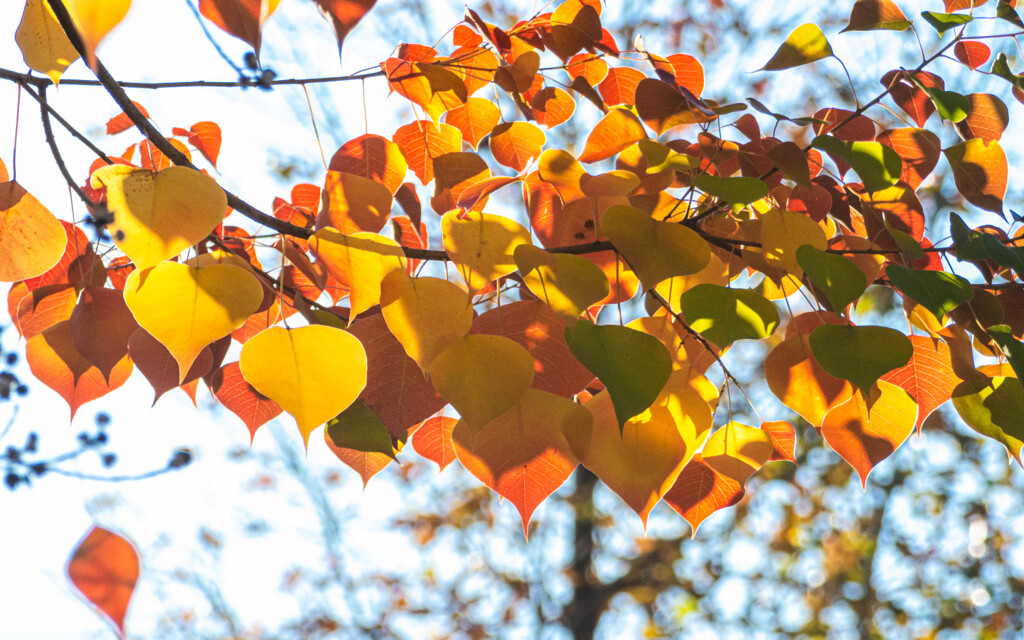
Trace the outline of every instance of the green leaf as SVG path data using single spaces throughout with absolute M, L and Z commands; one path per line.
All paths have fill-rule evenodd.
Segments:
M 925 253 L 923 248 L 920 243 L 909 234 L 892 226 L 887 217 L 883 217 L 883 222 L 884 226 L 897 246 L 908 261 L 913 261 L 925 258 Z
M 1019 463 L 1021 449 L 1024 448 L 1024 413 L 1021 409 L 1024 405 L 1024 389 L 1018 379 L 1007 377 L 986 378 L 961 382 L 953 391 L 952 400 L 954 407 L 965 423 L 977 432 L 1001 443 Z
M 708 194 L 724 200 L 734 207 L 740 207 L 755 202 L 768 195 L 769 191 L 764 181 L 750 177 L 720 177 L 703 174 L 692 177 L 693 186 Z
M 896 151 L 889 147 L 880 143 L 859 141 L 849 142 L 825 135 L 818 135 L 812 142 L 813 147 L 824 151 L 843 160 L 850 165 L 861 179 L 866 190 L 871 193 L 883 190 L 892 186 L 899 180 L 902 169 L 902 161 Z
M 1019 15 L 1010 3 L 1005 0 L 999 0 L 997 5 L 996 16 L 1001 19 L 1007 21 L 1020 29 L 1024 29 L 1024 21 L 1022 21 Z
M 923 84 L 912 74 L 906 74 L 916 86 L 926 93 L 935 106 L 937 112 L 942 119 L 955 123 L 962 121 L 968 116 L 971 110 L 971 102 L 966 96 L 952 91 L 943 90 Z
M 679 153 L 653 140 L 642 140 L 637 143 L 647 165 L 647 174 L 654 174 L 669 170 L 690 170 L 699 169 L 700 163 L 698 159 L 685 153 Z
M 999 53 L 994 61 L 991 69 L 991 73 L 1002 78 L 1019 89 L 1024 90 L 1024 76 L 1014 74 L 1009 67 L 1006 53 Z
M 796 250 L 797 262 L 809 279 L 827 298 L 833 309 L 839 313 L 864 292 L 868 284 L 864 272 L 850 260 L 841 255 L 820 250 L 810 245 L 803 245 Z
M 751 97 L 745 98 L 754 109 L 766 115 L 770 115 L 778 121 L 785 121 L 793 123 L 799 126 L 808 126 L 812 124 L 829 124 L 827 121 L 810 117 L 805 117 L 791 118 L 778 113 L 774 112 L 758 100 Z
M 923 11 L 921 15 L 941 36 L 948 30 L 972 21 L 972 16 L 961 14 L 952 14 Z
M 1015 338 L 1011 329 L 1008 325 L 1004 324 L 991 326 L 987 328 L 987 332 L 1003 351 L 1019 379 L 1024 373 L 1024 344 Z
M 913 355 L 913 344 L 901 331 L 879 326 L 826 325 L 815 328 L 808 338 L 812 354 L 825 371 L 833 376 L 850 381 L 860 389 L 867 398 L 870 394 L 871 389 L 881 376 L 908 363 Z
M 902 292 L 923 306 L 939 319 L 960 305 L 973 299 L 974 290 L 968 281 L 954 274 L 943 271 L 909 269 L 903 266 L 890 264 L 886 269 L 886 273 L 891 282 Z
M 371 453 L 382 453 L 394 459 L 396 454 L 391 436 L 376 413 L 360 400 L 356 401 L 337 416 L 329 421 L 326 426 L 327 436 L 336 447 Z
M 673 223 L 657 221 L 638 209 L 625 205 L 616 205 L 609 208 L 601 218 L 601 231 L 626 260 L 647 289 L 652 288 L 662 281 L 675 276 L 695 274 L 705 268 L 710 260 L 710 246 L 699 234 L 687 227 Z
M 748 105 L 741 103 L 731 103 L 719 106 L 710 106 L 711 111 L 720 116 L 746 110 Z
M 951 212 L 950 223 L 951 235 L 958 260 L 979 261 L 989 259 L 982 243 L 982 238 L 987 235 L 969 228 L 959 215 Z
M 825 36 L 819 27 L 813 24 L 805 24 L 798 27 L 791 33 L 769 61 L 759 70 L 768 71 L 782 70 L 795 67 L 810 63 L 833 55 L 832 49 Z
M 779 325 L 778 310 L 772 302 L 748 289 L 734 289 L 712 284 L 700 284 L 683 293 L 680 300 L 681 313 L 690 327 L 722 349 L 738 339 L 763 339 L 771 335 Z
M 672 370 L 671 356 L 662 342 L 650 335 L 630 328 L 616 325 L 596 325 L 586 320 L 580 320 L 574 327 L 565 329 L 566 342 L 575 357 L 604 384 L 615 409 L 617 419 L 621 429 L 626 421 L 648 409 L 657 397 L 668 380 Z

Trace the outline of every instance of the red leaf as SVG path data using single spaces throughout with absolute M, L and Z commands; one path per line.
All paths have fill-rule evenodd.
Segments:
M 243 421 L 250 433 L 252 442 L 257 429 L 281 413 L 281 408 L 274 401 L 255 390 L 242 376 L 238 362 L 232 362 L 216 370 L 211 379 L 211 390 L 220 402 Z
M 69 559 L 66 569 L 68 579 L 81 595 L 113 625 L 119 637 L 124 638 L 124 620 L 140 571 L 139 553 L 131 541 L 102 527 L 94 526 L 78 544 Z
M 890 89 L 890 95 L 895 103 L 914 120 L 918 127 L 923 127 L 931 114 L 935 112 L 934 104 L 925 92 L 907 77 L 907 72 L 900 70 L 893 70 L 884 74 L 881 80 L 881 84 Z M 940 77 L 924 71 L 915 74 L 916 80 L 926 87 L 944 90 L 944 81 Z
M 964 139 L 980 138 L 986 141 L 999 140 L 1009 123 L 1008 109 L 1003 101 L 996 96 L 989 94 L 974 93 L 967 96 L 971 106 L 966 118 L 955 124 L 956 129 Z
M 155 391 L 154 404 L 166 392 L 179 386 L 179 371 L 178 364 L 165 347 L 144 329 L 139 328 L 131 336 L 128 343 L 131 360 L 151 385 Z M 206 347 L 195 360 L 182 384 L 187 384 L 200 378 L 212 368 L 214 361 L 214 355 L 210 347 Z
M 987 62 L 991 55 L 991 51 L 989 47 L 980 41 L 970 40 L 960 40 L 954 46 L 954 55 L 964 64 L 972 69 L 976 69 L 986 62 Z
M 82 291 L 77 304 L 70 318 L 70 333 L 75 347 L 82 356 L 101 371 L 108 379 L 113 369 L 128 355 L 128 341 L 139 325 L 125 303 L 122 291 L 91 286 Z
M 925 336 L 909 336 L 914 348 L 913 355 L 909 363 L 884 375 L 881 379 L 902 388 L 918 403 L 918 413 L 916 423 L 917 432 L 920 433 L 923 423 L 932 412 L 952 397 L 953 390 L 961 381 L 953 370 L 949 348 L 944 342 Z
M 71 223 L 61 220 L 67 239 L 65 251 L 60 261 L 46 273 L 24 281 L 26 286 L 30 291 L 42 286 L 56 284 L 94 285 L 101 286 L 106 278 L 106 272 L 101 259 L 95 252 L 88 238 L 83 231 Z
M 329 170 L 353 174 L 376 181 L 386 186 L 393 195 L 402 183 L 406 173 L 406 162 L 398 145 L 384 137 L 374 134 L 365 134 L 343 144 L 333 155 L 329 164 Z
M 70 319 L 77 301 L 78 293 L 74 285 L 47 285 L 28 292 L 23 291 L 16 305 L 12 306 L 16 310 L 12 318 L 16 327 L 23 338 L 27 340 L 62 321 Z M 17 288 L 12 287 L 10 294 L 14 295 Z
M 269 8 L 265 0 L 200 0 L 199 8 L 202 15 L 224 31 L 252 46 L 258 57 L 261 46 L 261 28 L 263 23 L 269 15 L 269 10 L 265 15 L 262 11 Z
M 343 43 L 347 35 L 356 25 L 375 5 L 376 0 L 314 0 L 323 12 L 330 17 L 336 35 L 340 58 Z
M 175 127 L 172 132 L 179 136 L 186 136 L 191 144 L 216 168 L 217 161 L 222 143 L 221 129 L 216 123 L 208 121 L 195 123 L 189 130 Z
M 454 418 L 443 416 L 428 418 L 416 430 L 411 440 L 414 450 L 420 455 L 436 463 L 439 467 L 439 471 L 443 471 L 456 457 L 455 449 L 452 440 L 452 431 L 458 421 Z
M 408 356 L 403 346 L 388 329 L 382 314 L 376 314 L 357 320 L 347 330 L 362 342 L 367 355 L 367 383 L 359 398 L 368 407 L 375 412 L 393 438 L 401 438 L 405 432 L 444 407 L 447 403 L 436 392 L 433 386 L 426 378 L 414 360 Z
M 895 150 L 902 160 L 901 180 L 907 183 L 915 191 L 937 165 L 941 152 L 940 140 L 935 134 L 925 129 L 902 128 L 884 131 L 876 137 L 877 141 Z

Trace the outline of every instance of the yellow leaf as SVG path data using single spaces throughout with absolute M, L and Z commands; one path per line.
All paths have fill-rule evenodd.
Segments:
M 318 230 L 309 241 L 310 250 L 326 267 L 329 273 L 350 291 L 351 316 L 354 316 L 380 303 L 382 279 L 393 271 L 405 271 L 406 261 L 401 246 L 392 240 L 376 233 L 358 232 L 351 235 L 345 235 L 332 228 Z
M 21 20 L 15 35 L 16 42 L 21 50 L 26 64 L 32 69 L 47 74 L 56 85 L 61 75 L 68 66 L 80 57 L 77 51 L 71 43 L 46 0 L 27 0 Z
M 708 264 L 700 271 L 693 274 L 673 277 L 662 281 L 655 287 L 657 292 L 663 296 L 669 303 L 673 312 L 678 313 L 682 310 L 679 303 L 681 295 L 686 291 L 700 284 L 712 284 L 722 286 L 728 285 L 729 280 L 729 265 L 721 260 L 715 253 L 711 253 Z
M 527 350 L 515 341 L 501 336 L 478 334 L 469 334 L 437 356 L 430 369 L 431 380 L 437 392 L 455 408 L 474 434 L 498 416 L 515 406 L 529 389 L 534 377 L 534 359 Z
M 462 213 L 458 210 L 453 210 L 443 215 L 441 223 L 445 249 L 468 285 L 471 295 L 488 284 L 517 270 L 513 254 L 516 246 L 530 243 L 530 232 L 522 226 L 510 219 L 503 216 L 473 211 Z
M 473 322 L 473 310 L 470 298 L 464 290 L 445 280 L 429 277 L 411 278 L 397 271 L 388 274 L 381 284 L 381 308 L 384 319 L 390 331 L 403 346 L 407 354 L 419 365 L 421 370 L 429 373 L 435 357 L 468 334 Z
M 63 256 L 68 241 L 61 222 L 37 200 L 14 181 L 0 183 L 0 281 L 12 282 L 41 275 L 57 264 Z
M 652 288 L 660 282 L 674 276 L 694 274 L 704 269 L 710 261 L 710 248 L 707 242 L 691 229 L 674 223 L 656 221 L 638 209 L 622 205 L 609 208 L 601 218 L 601 233 L 606 236 L 623 256 L 640 279 L 645 288 Z
M 704 440 L 712 425 L 712 412 L 706 398 L 716 396 L 715 388 L 704 376 L 692 376 L 689 370 L 675 370 L 651 408 L 625 423 L 621 434 L 613 405 L 607 392 L 599 393 L 584 405 L 594 416 L 591 442 L 582 463 L 623 499 L 641 518 L 645 525 L 650 511 L 672 486 L 680 472 Z
M 227 207 L 226 195 L 213 179 L 195 170 L 183 167 L 173 167 L 157 172 L 121 165 L 110 165 L 93 172 L 91 183 L 93 188 L 107 187 L 108 208 L 115 218 L 108 229 L 116 245 L 132 259 L 138 269 L 146 269 L 175 256 L 208 236 L 224 218 Z
M 730 421 L 712 434 L 702 450 L 703 459 L 713 470 L 742 484 L 766 462 L 770 459 L 774 448 L 771 438 L 767 432 L 752 426 Z
M 124 291 L 125 302 L 140 325 L 167 348 L 179 365 L 180 380 L 184 380 L 193 362 L 205 347 L 243 325 L 248 317 L 258 309 L 263 299 L 263 286 L 247 269 L 226 264 L 217 264 L 195 267 L 189 265 L 166 262 L 151 268 L 133 271 L 127 279 Z
M 87 57 L 90 67 L 95 67 L 95 51 L 104 37 L 121 22 L 130 8 L 131 0 L 63 0 L 85 45 Z
M 790 34 L 771 59 L 760 69 L 770 71 L 786 69 L 810 63 L 833 55 L 833 52 L 825 36 L 819 27 L 813 24 L 805 24 L 798 27 Z
M 764 260 L 770 265 L 782 269 L 797 278 L 803 278 L 803 271 L 798 264 L 795 251 L 801 246 L 806 244 L 823 251 L 827 248 L 827 240 L 821 227 L 808 216 L 796 212 L 774 209 L 761 216 L 761 241 Z
M 514 256 L 524 282 L 531 292 L 543 301 L 556 313 L 565 319 L 569 325 L 573 325 L 583 311 L 602 300 L 609 294 L 610 285 L 603 271 L 592 262 L 583 257 L 567 254 L 552 254 L 538 247 L 524 244 L 516 247 Z
M 564 204 L 583 196 L 581 181 L 586 172 L 573 155 L 564 150 L 548 149 L 541 154 L 538 161 L 538 172 L 540 179 L 554 186 Z
M 307 447 L 310 433 L 318 426 L 335 417 L 354 402 L 366 385 L 367 375 L 367 360 L 365 351 L 359 340 L 345 330 L 323 325 L 312 325 L 291 329 L 272 327 L 249 339 L 243 347 L 238 363 L 244 379 L 259 392 L 275 401 L 285 411 L 294 417 Z

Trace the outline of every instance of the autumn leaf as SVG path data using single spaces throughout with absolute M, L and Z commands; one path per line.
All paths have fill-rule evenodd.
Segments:
M 62 0 L 83 42 L 86 53 L 86 58 L 90 67 L 95 69 L 96 65 L 95 51 L 102 40 L 123 20 L 131 5 L 131 0 Z
M 800 26 L 791 33 L 773 56 L 760 70 L 769 71 L 782 70 L 804 65 L 833 55 L 831 47 L 818 25 L 810 24 L 805 24 Z
M 238 362 L 233 362 L 223 366 L 212 375 L 210 388 L 218 401 L 243 421 L 250 433 L 251 444 L 257 430 L 282 412 L 281 406 L 255 389 L 243 376 Z
M 68 579 L 81 596 L 111 624 L 120 639 L 125 637 L 124 621 L 140 572 L 139 552 L 130 540 L 101 526 L 93 526 L 76 546 L 69 559 L 65 569 Z
M 277 7 L 280 0 L 199 0 L 199 9 L 202 15 L 223 30 L 249 44 L 254 50 L 258 58 L 261 48 L 261 29 L 263 24 L 269 16 Z
M 61 222 L 30 194 L 14 181 L 0 183 L 0 281 L 11 282 L 28 279 L 44 274 L 60 262 L 67 246 L 68 239 L 62 229 Z
M 452 431 L 459 420 L 446 416 L 438 416 L 427 419 L 419 426 L 411 438 L 412 447 L 422 456 L 436 463 L 439 467 L 439 471 L 443 471 L 457 456 L 452 438 Z
M 357 24 L 376 4 L 376 0 L 314 0 L 325 15 L 330 18 L 338 44 L 339 57 L 341 57 L 342 46 L 348 34 Z
M 15 35 L 15 39 L 22 53 L 25 62 L 31 69 L 46 74 L 56 85 L 66 68 L 80 57 L 77 51 L 71 43 L 46 0 L 27 0 L 21 19 Z
M 442 217 L 441 224 L 445 249 L 472 293 L 501 277 L 516 271 L 517 267 L 513 254 L 517 246 L 530 243 L 530 233 L 522 226 L 510 219 L 500 215 L 471 211 L 464 213 L 454 209 Z

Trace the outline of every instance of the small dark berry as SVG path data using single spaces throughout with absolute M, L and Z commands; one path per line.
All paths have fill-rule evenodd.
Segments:
M 117 459 L 115 454 L 105 454 L 102 459 L 102 464 L 103 462 L 104 467 L 108 468 L 112 466 L 116 463 L 116 459 Z
M 17 487 L 21 480 L 21 477 L 16 474 L 12 472 L 8 472 L 5 477 L 5 484 L 9 490 L 13 490 Z
M 101 426 L 106 425 L 111 421 L 110 416 L 105 413 L 100 413 L 96 415 L 95 420 L 96 424 Z
M 245 65 L 249 69 L 254 70 L 258 69 L 258 60 L 255 54 L 251 52 L 247 52 L 244 56 L 243 60 Z
M 40 476 L 47 472 L 48 468 L 46 463 L 37 463 L 30 466 L 31 471 L 36 475 Z
M 11 353 L 6 356 L 6 363 L 9 365 L 13 365 L 17 363 L 18 359 L 18 358 L 17 354 Z
M 104 433 L 101 432 L 95 436 L 94 441 L 99 444 L 104 444 L 108 441 L 108 436 Z
M 17 386 L 15 390 L 18 395 L 23 396 L 27 395 L 30 389 L 26 385 L 22 384 Z
M 186 449 L 181 449 L 176 451 L 174 455 L 168 464 L 168 468 L 173 469 L 181 468 L 187 466 L 192 460 L 192 455 L 190 450 Z

